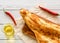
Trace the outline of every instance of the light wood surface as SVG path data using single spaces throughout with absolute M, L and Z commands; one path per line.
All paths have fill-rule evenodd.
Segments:
M 8 11 L 10 11 L 15 18 L 16 20 L 20 18 L 21 17 L 19 13 L 19 9 L 24 8 L 30 9 L 35 6 L 38 5 L 40 5 L 52 10 L 56 12 L 60 13 L 60 0 L 0 0 L 0 39 L 1 39 L 4 39 L 0 40 L 0 42 L 5 43 L 6 43 L 6 40 L 5 40 L 4 40 L 5 38 L 6 39 L 5 34 L 4 36 L 3 29 L 4 25 L 7 23 L 13 23 L 11 19 L 9 17 L 4 14 L 3 9 L 4 8 Z M 21 39 L 20 40 L 16 40 L 18 41 L 15 43 L 22 43 Z M 19 39 L 17 36 L 16 35 L 16 39 Z

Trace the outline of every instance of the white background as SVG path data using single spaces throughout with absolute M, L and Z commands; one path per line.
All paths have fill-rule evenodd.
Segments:
M 60 13 L 60 0 L 0 0 L 0 24 L 12 23 L 10 22 L 12 22 L 9 17 L 8 17 L 4 14 L 3 9 L 4 8 L 12 13 L 13 16 L 14 14 L 15 19 L 16 19 L 20 18 L 19 9 L 23 8 L 27 8 L 30 9 L 35 6 L 40 5 L 52 10 L 56 12 Z M 0 25 L 0 39 L 5 39 L 5 37 L 2 31 L 4 25 Z M 19 41 L 16 42 L 22 43 L 22 41 L 19 42 Z M 2 43 L 4 43 L 4 42 L 0 40 Z
M 10 18 L 5 18 L 7 17 L 4 13 L 2 9 L 5 8 L 5 9 L 9 9 L 12 14 L 13 14 L 16 19 L 20 17 L 19 13 L 19 9 L 24 8 L 30 9 L 35 6 L 40 5 L 52 10 L 59 13 L 60 11 L 59 12 L 60 8 L 60 1 L 58 0 L 1 0 L 0 3 L 0 24 L 1 22 L 4 23 L 12 21 L 8 19 Z M 2 19 L 3 18 L 5 19 Z M 8 20 L 8 21 L 7 22 L 7 20 Z

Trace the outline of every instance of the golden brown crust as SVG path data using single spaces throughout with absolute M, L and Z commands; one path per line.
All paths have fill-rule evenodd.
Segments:
M 25 24 L 22 29 L 22 32 L 26 35 L 34 39 L 35 39 L 35 37 L 34 33 L 30 30 L 26 24 Z
M 25 15 L 23 16 L 22 16 L 25 22 L 31 31 L 33 31 L 35 35 L 37 42 L 40 43 L 40 42 L 42 39 L 46 41 L 48 42 L 46 43 L 50 43 L 51 40 L 51 43 L 59 43 L 60 39 L 60 25 L 58 25 L 54 23 L 43 18 L 38 16 L 39 15 L 35 15 L 35 14 L 28 11 L 30 13 L 25 12 L 27 13 L 25 14 L 22 13 L 26 10 L 22 9 L 23 10 L 21 14 L 21 15 Z M 48 39 L 50 40 L 47 40 Z

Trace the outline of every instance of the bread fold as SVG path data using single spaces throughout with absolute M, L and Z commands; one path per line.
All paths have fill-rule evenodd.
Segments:
M 25 9 L 22 9 L 20 10 L 20 13 L 22 17 L 26 24 L 26 25 L 28 27 L 26 30 L 27 33 L 32 34 L 31 36 L 33 36 L 37 40 L 38 43 L 60 43 L 60 25 L 56 24 L 40 16 L 37 15 Z M 27 30 L 27 29 L 30 29 L 30 31 Z M 27 32 L 28 31 L 28 32 Z M 29 32 L 30 32 L 30 33 Z

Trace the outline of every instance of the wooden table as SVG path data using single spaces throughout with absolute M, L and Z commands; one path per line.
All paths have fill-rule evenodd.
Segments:
M 34 0 L 36 1 L 32 0 L 0 0 L 0 42 L 3 43 L 7 43 L 9 41 L 7 41 L 3 31 L 3 28 L 6 23 L 13 23 L 11 19 L 7 16 L 5 14 L 3 11 L 3 8 L 7 9 L 6 10 L 11 12 L 15 18 L 16 20 L 20 18 L 21 17 L 19 13 L 19 9 L 21 8 L 25 8 L 30 9 L 34 6 L 39 5 L 43 6 L 57 12 L 60 13 L 60 0 Z M 14 41 L 17 41 L 13 43 L 23 43 L 21 39 L 19 39 L 16 35 L 15 38 L 16 39 L 18 39 Z

